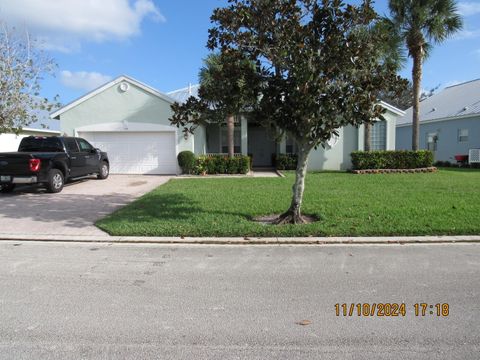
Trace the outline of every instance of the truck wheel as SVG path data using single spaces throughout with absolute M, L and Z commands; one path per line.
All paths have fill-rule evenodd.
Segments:
M 47 191 L 50 193 L 56 193 L 61 192 L 64 186 L 64 178 L 63 174 L 60 170 L 56 169 L 52 169 L 51 171 L 50 169 L 48 176 Z
M 98 179 L 102 179 L 103 180 L 108 178 L 109 174 L 109 164 L 105 161 L 103 161 L 100 166 L 100 168 L 99 172 L 97 176 Z
M 15 184 L 2 184 L 4 185 L 0 185 L 0 192 L 3 193 L 12 193 L 15 188 Z

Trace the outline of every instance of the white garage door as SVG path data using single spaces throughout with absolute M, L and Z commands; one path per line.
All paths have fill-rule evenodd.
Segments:
M 176 153 L 175 146 L 175 132 L 131 132 L 127 133 L 119 132 L 82 132 L 78 135 L 91 143 L 96 147 L 107 152 L 110 163 L 110 172 L 113 174 L 175 174 L 177 169 Z

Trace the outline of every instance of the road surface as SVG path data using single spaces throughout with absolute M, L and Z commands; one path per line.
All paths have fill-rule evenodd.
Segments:
M 0 359 L 282 359 L 480 359 L 480 244 L 449 245 L 267 246 L 190 246 L 6 242 L 0 243 Z M 348 316 L 351 304 L 405 303 L 406 316 L 358 316 L 355 308 L 353 316 Z M 449 303 L 449 316 L 436 316 L 435 304 Z M 427 303 L 426 316 L 415 316 L 415 303 Z M 345 317 L 341 305 L 345 303 L 348 309 Z M 336 303 L 340 306 L 340 316 L 336 316 Z

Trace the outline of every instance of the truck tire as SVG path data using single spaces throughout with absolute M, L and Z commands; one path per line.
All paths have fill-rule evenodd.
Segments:
M 48 182 L 46 185 L 47 191 L 50 193 L 56 193 L 61 192 L 64 186 L 64 176 L 62 172 L 60 170 L 56 169 L 52 169 L 49 171 L 48 178 Z
M 2 184 L 4 185 L 0 185 L 0 192 L 3 193 L 9 193 L 13 192 L 15 188 L 15 184 Z
M 104 161 L 100 164 L 99 174 L 98 172 L 97 178 L 103 180 L 108 178 L 109 174 L 109 166 L 108 162 Z

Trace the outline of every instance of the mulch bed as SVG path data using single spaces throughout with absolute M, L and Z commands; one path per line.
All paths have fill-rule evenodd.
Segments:
M 438 169 L 435 167 L 430 167 L 426 168 L 406 169 L 376 169 L 354 170 L 350 171 L 354 174 L 379 174 L 400 173 L 432 173 L 437 171 Z

